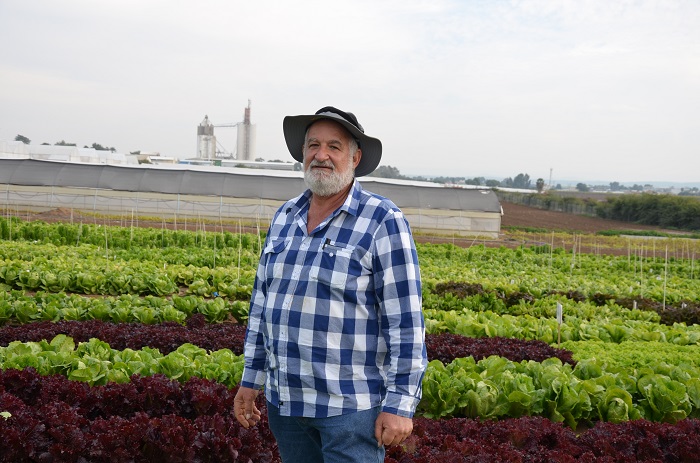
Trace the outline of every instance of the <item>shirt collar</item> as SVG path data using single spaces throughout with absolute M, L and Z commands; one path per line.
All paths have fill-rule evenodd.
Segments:
M 362 194 L 362 187 L 360 183 L 357 179 L 353 179 L 353 185 L 344 203 L 340 209 L 346 211 L 349 215 L 357 216 L 360 202 L 360 198 Z
M 344 203 L 340 206 L 339 210 L 344 211 L 353 216 L 357 216 L 361 197 L 363 189 L 359 181 L 355 178 L 351 189 Z M 294 208 L 293 212 L 295 217 L 300 212 L 307 207 L 310 201 L 312 192 L 308 189 L 294 201 Z

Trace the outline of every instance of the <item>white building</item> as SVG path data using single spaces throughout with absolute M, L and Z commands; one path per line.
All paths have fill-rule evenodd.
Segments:
M 0 141 L 0 159 L 27 159 L 51 161 L 94 164 L 111 165 L 129 165 L 138 164 L 138 160 L 137 156 L 114 152 L 106 150 L 96 150 L 92 148 L 80 148 L 76 146 L 46 145 L 28 145 L 18 141 Z

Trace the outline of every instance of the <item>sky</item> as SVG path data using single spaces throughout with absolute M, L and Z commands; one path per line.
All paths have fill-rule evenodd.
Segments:
M 572 181 L 700 183 L 700 0 L 255 0 L 241 1 L 219 0 L 0 0 L 0 140 L 12 141 L 19 133 L 37 144 L 64 141 L 82 146 L 97 143 L 121 152 L 150 151 L 183 159 L 196 156 L 197 127 L 206 115 L 215 126 L 241 122 L 249 100 L 256 130 L 257 158 L 292 161 L 281 130 L 286 115 L 311 114 L 327 104 L 355 114 L 367 133 L 383 142 L 382 165 L 395 166 L 403 175 L 481 177 L 500 180 L 523 173 L 553 183 Z M 236 129 L 216 127 L 215 134 L 225 150 L 235 150 Z

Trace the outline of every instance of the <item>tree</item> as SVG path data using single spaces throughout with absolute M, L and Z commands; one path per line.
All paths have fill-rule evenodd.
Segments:
M 531 183 L 529 175 L 527 174 L 519 173 L 513 180 L 513 187 L 516 188 L 528 189 L 531 188 Z
M 475 178 L 465 180 L 465 184 L 470 185 L 480 186 L 485 184 L 486 180 L 484 177 L 473 177 Z
M 536 182 L 536 188 L 538 192 L 538 193 L 542 193 L 544 189 L 545 185 L 545 183 L 543 179 L 542 178 L 538 178 Z
M 112 147 L 105 147 L 97 143 L 93 143 L 91 147 L 96 150 L 107 151 L 115 152 L 116 150 L 116 148 Z
M 521 188 L 526 189 L 530 188 L 530 176 L 527 174 L 517 174 L 514 179 L 513 177 L 504 178 L 501 182 L 501 186 L 507 188 Z
M 581 192 L 588 192 L 589 190 L 589 186 L 583 183 L 579 183 L 576 185 L 576 189 Z
M 31 140 L 25 136 L 19 134 L 13 139 L 16 141 L 18 141 L 28 145 L 29 144 L 31 143 Z
M 485 185 L 485 186 L 492 187 L 496 187 L 500 186 L 500 182 L 494 179 L 493 179 L 486 180 Z
M 386 165 L 388 166 L 380 166 L 373 172 L 368 176 L 386 178 L 400 179 L 404 179 L 405 177 L 401 175 L 399 170 L 395 167 Z
M 59 141 L 61 142 L 56 142 L 55 145 L 58 146 L 78 146 L 74 143 L 69 143 L 63 140 Z M 87 149 L 87 146 L 86 147 Z

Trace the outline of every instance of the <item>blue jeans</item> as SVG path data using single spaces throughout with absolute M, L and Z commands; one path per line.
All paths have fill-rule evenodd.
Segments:
M 375 421 L 379 413 L 379 407 L 363 411 L 325 418 L 311 418 L 279 416 L 279 409 L 268 402 L 267 406 L 269 426 L 276 440 L 283 463 L 384 463 L 385 447 L 379 447 L 374 434 Z

